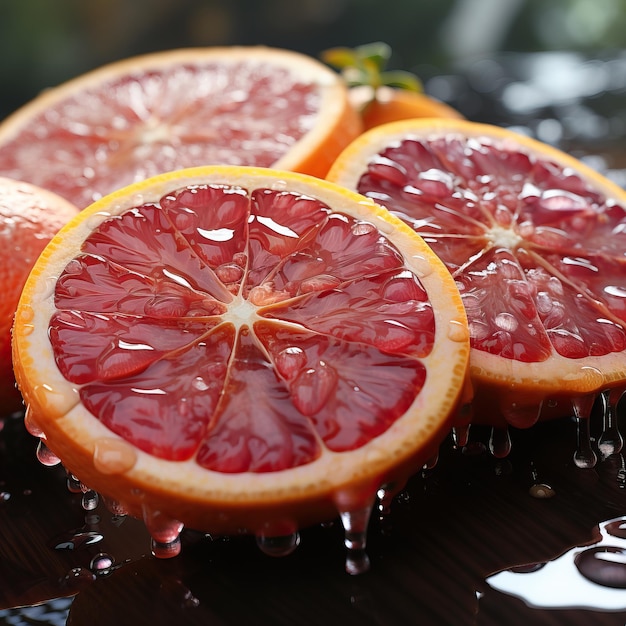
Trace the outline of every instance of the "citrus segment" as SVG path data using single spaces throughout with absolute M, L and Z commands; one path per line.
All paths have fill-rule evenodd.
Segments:
M 458 286 L 468 317 L 472 346 L 470 366 L 476 389 L 474 420 L 527 426 L 537 419 L 543 404 L 545 416 L 570 412 L 580 399 L 608 388 L 623 386 L 626 379 L 626 346 L 624 232 L 626 221 L 626 192 L 575 159 L 555 149 L 505 129 L 463 121 L 447 120 L 414 120 L 386 125 L 365 133 L 341 154 L 327 178 L 352 188 L 383 205 L 422 236 L 451 272 Z
M 162 172 L 205 164 L 275 166 L 323 176 L 340 150 L 361 131 L 360 120 L 348 102 L 347 89 L 341 78 L 323 64 L 307 56 L 290 51 L 261 47 L 221 47 L 167 51 L 128 59 L 99 68 L 43 93 L 0 124 L 0 173 L 53 190 L 82 208 L 113 190 Z
M 24 290 L 14 329 L 14 365 L 28 409 L 29 428 L 44 438 L 47 447 L 83 482 L 144 520 L 157 511 L 168 519 L 211 532 L 267 532 L 269 527 L 307 524 L 336 515 L 340 501 L 361 508 L 384 482 L 402 482 L 432 455 L 446 433 L 465 382 L 470 336 L 450 332 L 450 326 L 468 327 L 458 291 L 443 264 L 410 228 L 364 197 L 318 178 L 263 168 L 215 166 L 178 171 L 156 177 L 110 194 L 86 209 L 58 234 L 42 254 Z

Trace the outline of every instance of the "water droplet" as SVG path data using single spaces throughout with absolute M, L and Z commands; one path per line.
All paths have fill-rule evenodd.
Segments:
M 493 427 L 491 431 L 489 442 L 489 449 L 493 456 L 497 458 L 505 458 L 511 452 L 511 441 L 509 429 L 505 427 L 503 428 L 497 428 Z
M 32 410 L 30 407 L 26 407 L 24 418 L 24 424 L 26 429 L 28 433 L 35 437 L 38 437 L 45 440 L 45 435 L 41 429 L 38 425 L 33 417 Z
M 264 554 L 274 557 L 281 557 L 286 556 L 294 552 L 300 543 L 300 536 L 298 532 L 294 532 L 290 534 L 281 536 L 266 536 L 262 534 L 256 536 L 256 541 L 257 545 Z
M 463 425 L 458 425 L 453 427 L 452 432 L 453 441 L 454 445 L 458 448 L 462 448 L 468 444 L 469 438 L 469 434 L 471 426 L 468 424 Z
M 95 468 L 100 472 L 104 474 L 120 474 L 128 471 L 133 468 L 137 460 L 137 455 L 135 449 L 125 441 L 121 439 L 101 437 L 96 441 L 93 454 L 93 460 Z
M 355 575 L 364 573 L 368 571 L 370 566 L 369 558 L 366 552 L 367 536 L 367 529 L 371 513 L 373 503 L 370 505 L 354 511 L 340 511 L 340 517 L 344 530 L 344 544 L 346 548 L 345 570 L 348 574 Z
M 85 223 L 87 229 L 91 230 L 95 230 L 99 228 L 105 221 L 111 217 L 111 213 L 101 211 L 93 214 L 86 218 Z
M 463 322 L 452 320 L 449 322 L 447 335 L 450 340 L 457 342 L 466 342 L 469 338 L 469 331 L 467 326 Z
M 366 235 L 370 235 L 376 231 L 376 227 L 372 224 L 368 222 L 355 222 L 351 227 L 351 231 L 353 235 L 357 236 Z
M 91 511 L 97 508 L 99 501 L 99 497 L 98 493 L 92 490 L 83 493 L 81 501 L 82 508 L 86 511 Z
M 179 521 L 171 518 L 165 514 L 159 511 L 154 511 L 144 506 L 143 516 L 144 522 L 150 535 L 157 543 L 166 545 L 176 541 L 179 537 L 183 529 L 183 524 Z
M 577 446 L 573 457 L 575 465 L 582 469 L 588 469 L 592 468 L 596 465 L 597 459 L 591 445 L 591 441 L 589 419 L 576 417 L 576 426 Z
M 61 586 L 76 590 L 82 589 L 92 583 L 96 578 L 95 574 L 85 568 L 77 567 L 70 570 L 60 581 Z
M 151 540 L 151 552 L 156 558 L 165 559 L 173 558 L 179 555 L 181 551 L 181 542 L 180 537 L 178 537 L 172 541 L 164 543 L 156 541 L 153 537 Z
M 114 559 L 110 555 L 101 552 L 93 557 L 89 565 L 90 570 L 99 577 L 104 577 L 110 575 L 114 568 Z
M 71 493 L 77 494 L 82 492 L 81 484 L 79 479 L 71 474 L 67 476 L 66 483 L 68 491 Z
M 0 504 L 6 502 L 11 498 L 11 494 L 8 492 L 4 491 L 0 491 Z
M 626 589 L 626 549 L 610 546 L 600 546 L 585 550 L 576 555 L 574 561 L 576 566 L 581 574 L 591 581 L 604 586 L 614 588 Z
M 433 271 L 431 262 L 425 257 L 421 255 L 413 255 L 411 258 L 411 268 L 416 275 L 420 278 L 424 278 L 430 275 Z
M 48 448 L 41 439 L 38 444 L 36 452 L 36 456 L 38 460 L 41 464 L 45 466 L 52 467 L 57 465 L 61 463 L 60 459 Z
M 539 499 L 548 499 L 554 497 L 556 494 L 555 490 L 550 486 L 544 483 L 536 483 L 531 486 L 529 490 L 529 494 L 533 497 Z
M 618 427 L 617 420 L 617 406 L 624 392 L 621 388 L 604 391 L 600 395 L 603 406 L 603 419 L 602 432 L 598 440 L 598 448 L 603 458 L 607 458 L 612 455 L 620 452 L 623 446 L 623 439 Z
M 275 358 L 275 365 L 279 374 L 287 380 L 292 380 L 303 369 L 306 364 L 306 356 L 302 348 L 295 346 L 291 346 L 284 349 L 277 354 Z

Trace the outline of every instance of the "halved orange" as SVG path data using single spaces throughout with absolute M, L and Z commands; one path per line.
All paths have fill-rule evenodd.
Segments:
M 541 417 L 589 414 L 595 395 L 610 389 L 613 400 L 619 398 L 626 384 L 626 191 L 571 156 L 511 130 L 460 120 L 429 119 L 398 122 L 370 130 L 352 143 L 340 156 L 327 177 L 374 199 L 423 236 L 450 271 L 459 288 L 468 317 L 471 339 L 470 369 L 475 391 L 473 422 L 528 427 Z
M 30 182 L 56 192 L 81 208 L 109 192 L 161 172 L 208 164 L 270 166 L 323 176 L 341 149 L 362 130 L 360 119 L 348 102 L 348 91 L 343 79 L 322 63 L 305 55 L 281 49 L 256 46 L 199 48 L 167 51 L 131 58 L 104 66 L 42 93 L 0 124 L 0 175 Z
M 182 525 L 215 533 L 239 531 L 271 535 L 370 507 L 380 485 L 400 484 L 438 451 L 465 382 L 469 348 L 466 320 L 459 294 L 447 269 L 417 234 L 372 201 L 339 186 L 305 175 L 261 168 L 209 166 L 160 175 L 105 196 L 64 227 L 43 252 L 22 293 L 13 333 L 14 368 L 27 406 L 27 425 L 76 477 L 126 511 L 144 518 L 154 538 L 174 538 Z

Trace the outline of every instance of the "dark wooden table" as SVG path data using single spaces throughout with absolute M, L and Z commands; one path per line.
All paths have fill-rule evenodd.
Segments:
M 575 428 L 571 420 L 559 420 L 512 433 L 513 449 L 507 459 L 495 459 L 483 448 L 489 437 L 488 429 L 473 429 L 467 449 L 456 449 L 450 437 L 442 447 L 439 464 L 425 475 L 415 476 L 384 519 L 374 516 L 369 533 L 370 572 L 359 576 L 346 575 L 340 523 L 302 530 L 300 547 L 288 557 L 274 558 L 260 553 L 251 537 L 219 538 L 185 530 L 182 555 L 168 561 L 152 557 L 148 535 L 139 520 L 116 517 L 100 505 L 93 511 L 84 511 L 80 495 L 67 490 L 64 469 L 44 467 L 35 460 L 35 441 L 25 432 L 20 419 L 6 418 L 0 440 L 0 623 L 87 626 L 138 624 L 163 625 L 313 625 L 356 624 L 366 626 L 417 624 L 425 626 L 625 625 L 626 611 L 530 608 L 521 599 L 493 590 L 485 581 L 492 573 L 527 563 L 548 561 L 571 548 L 593 542 L 600 522 L 626 514 L 622 455 L 611 456 L 592 469 L 582 470 L 574 466 Z M 532 498 L 528 489 L 538 481 L 550 485 L 556 494 L 551 498 Z M 106 566 L 104 553 L 114 564 L 95 575 L 94 557 Z M 555 589 L 564 581 L 554 580 Z

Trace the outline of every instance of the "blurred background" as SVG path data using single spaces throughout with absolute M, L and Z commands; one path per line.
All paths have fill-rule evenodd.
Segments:
M 384 41 L 393 47 L 390 69 L 406 69 L 420 75 L 426 92 L 452 104 L 470 119 L 517 127 L 545 141 L 568 148 L 597 153 L 593 158 L 614 158 L 616 148 L 626 137 L 626 0 L 132 0 L 0 0 L 0 120 L 45 89 L 105 63 L 136 54 L 177 47 L 193 46 L 262 44 L 289 48 L 316 56 L 325 48 Z

